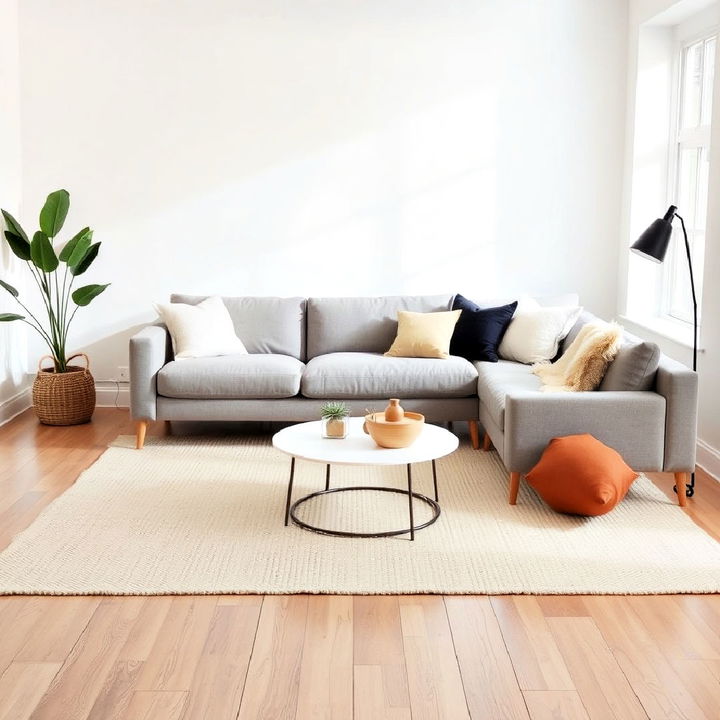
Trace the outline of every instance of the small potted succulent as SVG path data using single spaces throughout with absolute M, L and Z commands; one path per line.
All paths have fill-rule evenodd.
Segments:
M 348 422 L 349 410 L 344 402 L 332 401 L 324 404 L 321 409 L 322 427 L 322 436 L 325 438 L 334 438 L 341 439 L 346 437 L 348 433 Z

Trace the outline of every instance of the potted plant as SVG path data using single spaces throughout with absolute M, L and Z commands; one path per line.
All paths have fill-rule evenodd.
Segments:
M 108 285 L 91 284 L 73 289 L 76 279 L 85 273 L 98 255 L 101 243 L 92 243 L 93 231 L 85 226 L 60 248 L 57 237 L 64 224 L 70 205 L 69 193 L 62 189 L 49 194 L 39 216 L 40 229 L 30 239 L 16 219 L 7 211 L 1 210 L 7 228 L 4 234 L 12 252 L 27 265 L 30 275 L 37 286 L 43 307 L 42 321 L 21 300 L 17 289 L 0 278 L 0 286 L 12 296 L 24 313 L 0 313 L 0 322 L 20 321 L 28 325 L 40 335 L 50 350 L 50 355 L 40 359 L 38 371 L 33 387 L 33 403 L 40 422 L 52 425 L 71 425 L 90 421 L 95 405 L 95 389 L 87 357 L 83 352 L 68 356 L 66 348 L 69 329 L 78 308 L 86 306 L 106 289 Z M 86 367 L 71 365 L 69 361 L 78 356 L 85 357 Z M 52 360 L 53 368 L 42 369 L 42 363 L 46 357 Z
M 344 402 L 332 401 L 324 404 L 321 409 L 322 427 L 322 436 L 326 438 L 336 438 L 341 439 L 347 437 L 349 410 Z

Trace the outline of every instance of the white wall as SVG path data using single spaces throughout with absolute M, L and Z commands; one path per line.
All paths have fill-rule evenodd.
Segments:
M 666 0 L 631 0 L 628 65 L 628 141 L 626 157 L 625 193 L 621 236 L 619 314 L 625 313 L 627 297 L 632 307 L 632 294 L 645 292 L 657 286 L 660 267 L 645 263 L 648 276 L 633 289 L 627 289 L 628 247 L 642 230 L 657 216 L 663 214 L 667 206 L 667 189 L 659 180 L 668 178 L 660 160 L 661 149 L 652 145 L 661 143 L 662 119 L 655 125 L 658 137 L 648 137 L 647 130 L 652 124 L 643 121 L 641 107 L 634 111 L 638 72 L 641 76 L 655 71 L 657 78 L 654 88 L 660 96 L 663 92 L 662 84 L 667 81 L 668 68 L 662 62 L 662 44 L 672 32 L 672 27 L 699 12 L 705 13 L 706 17 L 720 17 L 720 2 L 708 0 L 685 0 L 681 2 Z M 698 462 L 720 478 L 720 336 L 720 286 L 716 283 L 720 273 L 720 243 L 716 240 L 720 235 L 720 73 L 716 72 L 713 105 L 713 120 L 711 134 L 710 179 L 700 341 L 701 352 L 698 361 L 700 393 L 698 435 Z M 638 334 L 658 343 L 667 354 L 689 365 L 692 361 L 691 345 L 666 336 L 648 327 L 632 324 L 631 329 Z M 643 47 L 646 53 L 656 51 L 658 62 L 652 63 L 642 56 Z M 654 202 L 656 210 L 649 210 Z M 693 342 L 689 332 L 686 338 Z
M 109 290 L 77 318 L 74 339 L 92 353 L 96 378 L 107 380 L 126 359 L 127 339 L 136 326 L 154 317 L 150 303 L 174 292 L 303 295 L 458 291 L 473 297 L 579 290 L 587 307 L 607 316 L 615 311 L 625 106 L 627 6 L 626 0 L 485 1 L 341 0 L 335 2 L 244 0 L 126 2 L 23 0 L 20 15 L 24 154 L 24 205 L 34 213 L 49 190 L 66 186 L 72 196 L 69 230 L 90 224 L 105 244 L 88 281 L 114 282 Z
M 20 213 L 21 203 L 20 101 L 18 35 L 18 0 L 0 0 L 0 206 L 15 216 Z M 0 323 L 0 423 L 27 405 L 27 398 L 22 395 L 29 383 L 25 374 L 26 344 L 25 326 L 17 323 Z M 0 277 L 20 290 L 23 286 L 22 270 L 3 238 L 0 242 Z M 18 308 L 10 295 L 0 288 L 0 312 L 17 312 Z M 0 231 L 6 230 L 0 217 Z

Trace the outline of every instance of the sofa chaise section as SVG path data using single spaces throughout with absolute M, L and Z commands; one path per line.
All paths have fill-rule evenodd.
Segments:
M 684 505 L 686 474 L 694 471 L 695 463 L 698 382 L 696 373 L 658 351 L 658 367 L 643 382 L 644 390 L 625 390 L 605 389 L 605 382 L 594 392 L 542 393 L 540 380 L 532 373 L 531 366 L 501 361 L 497 363 L 477 363 L 480 424 L 486 432 L 485 450 L 492 442 L 510 474 L 509 503 L 516 503 L 520 478 L 537 463 L 548 444 L 554 437 L 589 432 L 602 442 L 618 451 L 634 470 L 673 472 L 676 477 L 679 504 Z M 626 333 L 626 347 L 641 341 Z M 598 319 L 586 312 L 579 324 Z M 574 328 L 566 343 L 576 334 L 578 328 Z

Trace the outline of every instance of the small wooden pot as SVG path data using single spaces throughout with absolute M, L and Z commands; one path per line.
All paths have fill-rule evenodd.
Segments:
M 39 362 L 37 375 L 33 384 L 32 392 L 34 409 L 40 422 L 47 425 L 64 426 L 80 424 L 89 422 L 95 409 L 96 396 L 94 379 L 89 370 L 89 360 L 86 354 L 78 353 L 68 358 L 68 361 L 78 357 L 84 357 L 87 367 L 67 365 L 67 371 L 58 373 L 54 368 L 42 368 L 42 362 L 46 359 L 54 360 L 51 356 L 43 356 Z

